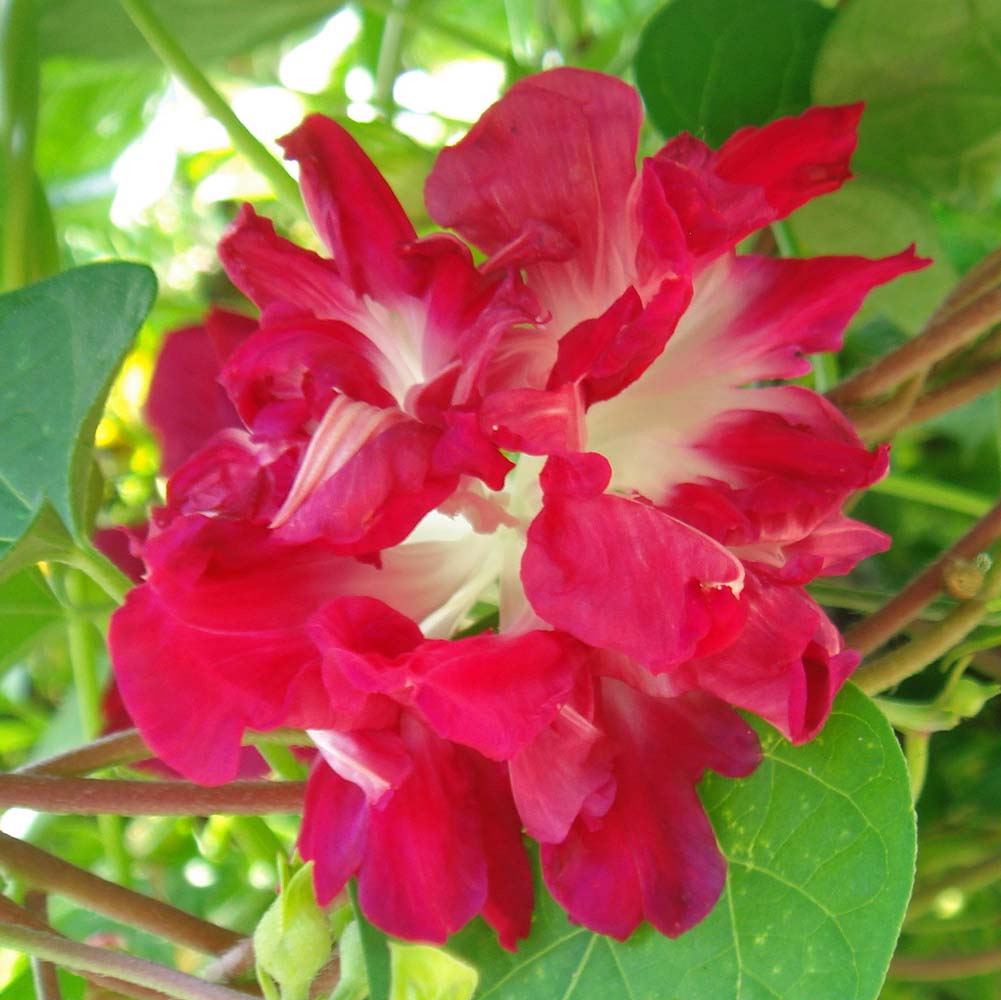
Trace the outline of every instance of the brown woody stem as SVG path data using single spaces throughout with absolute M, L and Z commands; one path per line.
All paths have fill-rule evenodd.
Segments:
M 1001 971 L 1001 947 L 976 954 L 927 957 L 917 957 L 897 956 L 891 963 L 888 974 L 891 978 L 919 981 L 944 981 L 972 977 Z
M 171 968 L 131 956 L 69 940 L 53 932 L 13 923 L 0 923 L 0 944 L 81 973 L 114 978 L 143 989 L 156 991 L 179 1000 L 246 1000 L 246 994 L 229 988 L 209 983 Z
M 1001 384 L 1001 360 L 996 360 L 981 367 L 974 372 L 956 379 L 921 396 L 907 414 L 905 418 L 897 424 L 897 429 L 924 422 L 958 407 L 977 398 Z
M 50 757 L 18 769 L 18 774 L 45 775 L 63 777 L 81 776 L 108 767 L 126 765 L 154 756 L 151 750 L 147 747 L 137 729 L 132 728 L 100 737 L 80 747 Z M 311 746 L 311 740 L 301 730 L 277 729 L 264 733 L 246 733 L 243 742 L 248 745 Z
M 892 389 L 914 375 L 926 371 L 934 364 L 972 341 L 986 329 L 1001 320 L 1001 289 L 991 289 L 972 301 L 933 320 L 922 333 L 834 388 L 828 395 L 832 402 L 841 406 L 873 398 Z
M 302 808 L 305 786 L 302 782 L 239 781 L 217 787 L 207 787 L 183 781 L 138 781 L 51 777 L 46 775 L 0 774 L 0 808 L 19 806 L 44 812 L 85 815 L 111 814 L 137 816 L 209 815 L 213 814 L 256 815 L 299 812 Z
M 6 897 L 0 895 L 0 924 L 19 925 L 59 936 L 50 925 L 36 915 L 18 906 Z M 158 991 L 149 990 L 105 976 L 90 973 L 85 974 L 85 978 L 96 985 L 112 992 L 139 1000 L 165 1000 L 166 995 Z M 43 1000 L 43 996 L 39 990 L 37 1000 Z M 46 962 L 45 965 L 52 967 L 51 963 Z
M 115 884 L 77 867 L 31 844 L 0 833 L 0 869 L 34 887 L 66 897 L 102 915 L 204 953 L 214 954 L 226 951 L 244 940 L 241 935 L 203 920 L 170 905 Z
M 988 602 L 1001 594 L 1001 561 L 989 572 L 977 597 L 960 603 L 940 622 L 919 638 L 863 666 L 853 675 L 852 680 L 861 690 L 870 695 L 879 694 L 920 671 L 946 653 L 966 637 L 980 622 L 986 613 Z
M 924 570 L 876 612 L 852 627 L 845 634 L 846 644 L 865 656 L 881 646 L 917 617 L 921 612 L 942 590 L 944 569 L 957 558 L 970 559 L 991 547 L 1001 536 L 1001 502 L 973 526 L 971 530 Z

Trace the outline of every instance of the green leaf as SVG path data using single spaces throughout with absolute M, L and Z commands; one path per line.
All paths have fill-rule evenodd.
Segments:
M 78 268 L 0 297 L 0 350 L 5 362 L 0 378 L 0 503 L 0 561 L 11 554 L 19 542 L 18 558 L 53 558 L 71 537 L 82 538 L 86 533 L 85 507 L 92 462 L 91 442 L 111 380 L 153 300 L 157 283 L 151 271 L 142 265 L 115 262 Z
M 816 55 L 833 14 L 811 0 L 672 0 L 651 19 L 642 35 L 635 62 L 637 83 L 653 122 L 667 136 L 687 129 L 712 145 L 719 145 L 737 129 L 749 125 L 761 125 L 779 117 L 800 112 L 810 104 L 810 81 Z
M 248 51 L 266 41 L 277 39 L 318 22 L 336 12 L 338 5 L 328 0 L 155 0 L 153 7 L 173 35 L 195 61 L 216 60 Z M 117 0 L 48 0 L 42 4 L 39 28 L 40 42 L 43 58 L 55 55 L 86 56 L 101 59 L 123 58 L 152 60 L 156 58 L 123 12 Z
M 903 330 L 913 333 L 919 330 L 955 283 L 958 276 L 946 258 L 935 221 L 920 194 L 893 184 L 860 175 L 835 192 L 816 199 L 798 209 L 787 221 L 804 256 L 831 254 L 858 254 L 875 257 L 896 253 L 915 243 L 919 253 L 935 260 L 930 267 L 901 277 L 870 293 L 855 322 L 861 323 L 880 314 L 886 315 Z
M 710 778 L 701 791 L 729 865 L 728 885 L 712 914 L 692 931 L 673 941 L 645 926 L 623 944 L 571 924 L 547 893 L 541 892 L 532 934 L 515 955 L 501 950 L 482 921 L 453 938 L 448 947 L 478 967 L 481 984 L 478 1000 L 584 1000 L 629 997 L 640 1000 L 875 1000 L 897 939 L 914 875 L 915 825 L 905 764 L 892 730 L 873 703 L 853 687 L 843 691 L 821 736 L 806 746 L 793 747 L 763 723 L 757 723 L 766 757 L 754 776 L 739 782 Z
M 7 667 L 45 631 L 63 621 L 63 610 L 39 572 L 34 569 L 28 569 L 0 582 L 0 670 Z
M 939 194 L 958 204 L 980 205 L 994 199 L 1001 156 L 1001 3 L 944 3 L 939 0 L 854 0 L 842 8 L 822 47 L 815 70 L 814 95 L 819 104 L 866 101 L 855 168 L 860 172 L 901 178 L 926 191 Z

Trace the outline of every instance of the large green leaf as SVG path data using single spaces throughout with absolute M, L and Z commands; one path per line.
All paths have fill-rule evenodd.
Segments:
M 619 997 L 649 1000 L 875 1000 L 896 941 L 913 880 L 916 829 L 905 764 L 892 730 L 870 700 L 853 688 L 841 693 L 824 733 L 809 745 L 794 748 L 767 726 L 758 723 L 766 759 L 753 777 L 740 781 L 708 779 L 701 790 L 729 866 L 728 886 L 713 913 L 695 929 L 673 942 L 646 926 L 622 944 L 572 925 L 551 898 L 542 891 L 531 936 L 514 956 L 498 948 L 486 926 L 479 922 L 454 938 L 449 947 L 477 966 L 482 980 L 478 1000 L 586 1000 Z
M 833 14 L 812 0 L 672 0 L 655 15 L 644 30 L 636 58 L 636 79 L 652 120 L 666 136 L 686 129 L 716 146 L 741 126 L 762 124 L 779 117 L 800 112 L 809 105 L 811 75 L 816 54 Z
M 86 515 L 93 460 L 90 446 L 109 384 L 155 296 L 156 284 L 152 271 L 142 265 L 116 262 L 87 265 L 0 297 L 0 351 L 4 359 L 0 382 L 0 561 L 26 546 L 42 559 L 65 543 L 63 531 L 80 538 L 87 532 Z
M 4 669 L 12 662 L 44 632 L 62 623 L 65 613 L 37 569 L 30 568 L 0 582 L 0 670 Z
M 788 221 L 803 256 L 827 254 L 860 254 L 873 257 L 895 254 L 914 242 L 918 252 L 934 261 L 930 267 L 901 277 L 887 285 L 876 289 L 868 296 L 858 316 L 858 323 L 883 313 L 904 331 L 915 333 L 921 328 L 955 283 L 957 276 L 946 255 L 936 222 L 923 198 L 908 188 L 859 176 L 837 191 L 813 200 L 799 209 Z
M 343 5 L 333 0 L 168 0 L 152 0 L 152 7 L 171 33 L 197 62 L 222 58 L 247 51 L 264 42 L 281 38 L 291 32 L 311 25 L 336 12 Z M 137 58 L 154 60 L 154 56 L 116 0 L 42 0 L 39 33 L 43 58 L 55 55 L 86 56 L 101 59 Z
M 866 101 L 855 167 L 861 172 L 901 177 L 923 190 L 966 204 L 985 203 L 995 195 L 1001 162 L 1001 3 L 979 0 L 956 4 L 937 0 L 853 0 L 841 10 L 821 49 L 814 77 L 814 97 L 822 104 Z

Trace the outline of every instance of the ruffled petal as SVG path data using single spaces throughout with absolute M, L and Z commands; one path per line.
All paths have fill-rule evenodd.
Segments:
M 300 317 L 293 321 L 270 323 L 250 338 L 229 359 L 221 375 L 221 380 L 246 424 L 262 439 L 283 441 L 305 435 L 322 417 L 331 403 L 331 393 L 336 392 L 369 405 L 382 408 L 395 405 L 395 399 L 380 383 L 375 361 L 376 350 L 365 336 L 345 323 Z
M 249 205 L 245 205 L 224 235 L 218 247 L 220 259 L 232 283 L 262 310 L 277 306 L 295 311 L 312 313 L 315 317 L 349 321 L 357 315 L 359 308 L 357 297 L 341 276 L 335 263 L 278 236 L 271 221 L 257 215 Z
M 614 778 L 612 772 L 613 747 L 607 736 L 574 707 L 565 706 L 548 727 L 509 762 L 511 786 L 519 813 L 529 836 L 541 843 L 559 843 L 566 839 L 571 827 L 587 800 L 600 790 L 610 787 L 614 793 Z
M 400 253 L 403 245 L 416 239 L 416 234 L 404 211 L 382 175 L 345 129 L 326 117 L 313 114 L 281 141 L 287 157 L 298 162 L 303 196 L 315 227 L 334 257 L 341 275 L 357 296 L 370 295 L 377 299 L 393 298 L 409 290 L 412 279 Z
M 719 629 L 729 633 L 733 589 L 739 592 L 743 571 L 739 561 L 712 539 L 651 506 L 619 496 L 571 497 L 550 494 L 528 531 L 526 551 L 522 561 L 522 582 L 532 606 L 545 621 L 589 644 L 621 652 L 659 672 L 688 658 L 704 643 L 717 642 Z
M 459 750 L 434 736 L 423 724 L 407 716 L 401 720 L 401 734 L 414 763 L 409 777 L 378 807 L 371 807 L 367 850 L 359 872 L 359 899 L 365 915 L 385 932 L 400 938 L 442 944 L 485 906 L 488 890 L 488 876 L 472 777 Z
M 851 176 L 848 163 L 857 143 L 856 129 L 862 108 L 859 104 L 841 107 L 813 108 L 797 117 L 784 118 L 763 127 L 748 127 L 737 132 L 716 152 L 687 133 L 669 141 L 657 155 L 645 163 L 659 182 L 663 196 L 681 221 L 693 254 L 711 258 L 734 247 L 741 239 L 758 229 L 789 214 L 792 210 L 817 196 L 837 189 Z
M 700 692 L 662 700 L 641 693 L 614 679 L 602 679 L 600 724 L 619 749 L 615 762 L 616 789 L 614 801 L 603 817 L 578 817 L 565 841 L 542 847 L 543 874 L 549 889 L 574 922 L 624 941 L 644 919 L 667 936 L 676 937 L 707 916 L 725 884 L 725 863 L 695 788 L 707 767 L 729 776 L 746 776 L 759 764 L 760 753 L 756 736 L 743 720 L 723 703 Z
M 496 931 L 500 945 L 511 952 L 516 950 L 518 940 L 530 934 L 534 899 L 532 872 L 522 839 L 521 822 L 514 806 L 509 785 L 502 767 L 471 753 L 467 755 L 467 766 L 473 771 L 473 781 L 481 817 L 481 833 L 487 869 L 488 892 L 480 915 Z
M 552 632 L 535 631 L 512 637 L 484 635 L 458 640 L 425 642 L 410 655 L 408 665 L 413 674 L 414 704 L 438 735 L 473 748 L 492 760 L 508 760 L 531 741 L 553 718 L 562 702 L 568 698 L 574 679 L 576 644 Z
M 737 641 L 719 653 L 684 664 L 677 673 L 677 682 L 693 684 L 738 707 L 744 708 L 764 718 L 795 743 L 807 742 L 817 734 L 828 717 L 835 695 L 859 662 L 857 653 L 843 650 L 840 636 L 811 598 L 801 589 L 749 577 L 746 596 L 749 618 Z
M 563 329 L 604 311 L 629 283 L 625 276 L 631 267 L 631 243 L 625 236 L 629 214 L 623 210 L 635 177 L 635 152 L 641 117 L 640 103 L 634 90 L 615 78 L 564 67 L 518 81 L 497 104 L 486 112 L 460 143 L 441 152 L 425 187 L 426 200 L 432 217 L 492 255 L 514 243 L 519 252 L 505 255 L 505 264 L 529 263 L 529 283 Z
M 304 634 L 288 627 L 239 632 L 206 631 L 177 620 L 148 584 L 134 590 L 113 617 L 108 638 L 117 681 L 126 708 L 155 754 L 186 778 L 209 785 L 234 780 L 241 764 L 241 740 L 245 729 L 267 730 L 279 726 L 322 726 L 330 720 L 330 711 L 322 685 L 316 651 Z
M 297 843 L 298 852 L 304 860 L 314 862 L 314 883 L 318 902 L 323 905 L 330 903 L 360 866 L 366 848 L 369 823 L 369 808 L 364 794 L 358 786 L 340 776 L 321 758 L 314 763 L 308 782 L 302 822 Z

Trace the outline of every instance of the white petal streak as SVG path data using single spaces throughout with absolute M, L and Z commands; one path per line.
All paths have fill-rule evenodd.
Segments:
M 316 489 L 340 470 L 371 440 L 394 424 L 405 422 L 408 418 L 398 411 L 376 407 L 339 394 L 329 406 L 312 437 L 288 496 L 271 523 L 272 529 L 284 524 Z

